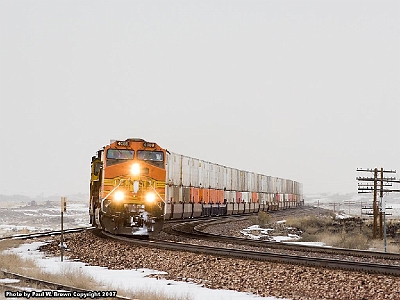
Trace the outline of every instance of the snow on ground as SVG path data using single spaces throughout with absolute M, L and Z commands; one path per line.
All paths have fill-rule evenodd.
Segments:
M 322 242 L 287 242 L 285 243 L 292 244 L 300 245 L 311 246 L 326 247 L 330 247 L 332 246 L 328 246 L 324 243 Z
M 263 237 L 268 237 L 270 236 L 269 232 L 275 230 L 271 228 L 260 228 L 259 225 L 253 225 L 240 231 L 243 235 L 248 236 L 249 238 L 257 240 L 262 238 Z M 256 232 L 257 232 L 257 234 L 253 234 Z
M 342 212 L 340 213 L 336 213 L 335 219 L 343 219 L 341 220 L 346 219 L 353 218 L 353 216 L 346 214 Z
M 66 257 L 62 263 L 59 257 L 46 257 L 37 249 L 45 243 L 39 242 L 32 242 L 34 243 L 20 245 L 19 247 L 8 250 L 19 255 L 23 258 L 33 259 L 40 268 L 49 273 L 54 274 L 62 274 L 63 272 L 77 270 L 94 278 L 96 282 L 104 285 L 104 290 L 139 290 L 143 290 L 161 293 L 173 297 L 188 297 L 193 300 L 215 299 L 216 300 L 246 300 L 251 299 L 276 300 L 279 298 L 271 297 L 260 297 L 250 294 L 227 290 L 217 290 L 205 288 L 195 284 L 162 279 L 150 278 L 146 278 L 147 275 L 154 274 L 163 274 L 160 271 L 147 269 L 127 270 L 109 270 L 102 267 L 88 266 L 81 262 L 73 261 L 69 261 Z
M 0 237 L 24 233 L 29 233 L 45 231 L 58 230 L 61 228 L 61 222 L 60 209 L 59 205 L 50 203 L 51 204 L 43 204 L 34 206 L 30 206 L 2 208 L 0 210 Z M 64 228 L 89 227 L 88 207 L 86 203 L 78 203 L 68 202 L 67 211 L 64 215 Z
M 292 241 L 295 239 L 299 239 L 301 238 L 297 235 L 290 236 L 286 236 L 278 235 L 279 236 L 274 236 L 272 237 L 275 242 L 279 242 Z
M 21 281 L 18 279 L 4 278 L 5 279 L 0 279 L 0 283 L 8 284 L 13 283 L 17 283 Z
M 253 225 L 240 231 L 242 234 L 252 239 L 256 240 L 260 240 L 260 239 L 272 241 L 289 243 L 310 246 L 316 246 L 331 247 L 326 245 L 326 244 L 322 242 L 300 242 L 301 237 L 296 234 L 279 235 L 275 236 L 273 235 L 274 229 L 270 228 L 262 228 L 257 225 Z M 276 221 L 277 224 L 285 224 L 287 220 Z M 294 229 L 291 227 L 286 227 L 286 229 Z
M 273 236 L 272 233 L 275 230 L 271 228 L 262 228 L 258 226 L 260 225 L 253 225 L 240 231 L 242 234 L 252 239 L 257 240 L 263 239 L 264 240 L 269 240 L 278 242 L 291 240 L 290 241 L 301 239 L 298 235 L 292 234 L 288 234 L 285 236 Z M 276 223 L 280 224 L 284 224 L 286 222 L 284 219 L 283 221 L 279 221 Z

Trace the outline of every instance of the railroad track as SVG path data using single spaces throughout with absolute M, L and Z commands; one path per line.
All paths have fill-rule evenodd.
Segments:
M 366 263 L 350 261 L 346 261 L 335 259 L 318 258 L 294 255 L 280 254 L 268 252 L 254 251 L 215 247 L 180 243 L 158 240 L 136 240 L 131 238 L 113 235 L 105 232 L 97 233 L 97 235 L 104 236 L 113 239 L 134 244 L 178 251 L 188 251 L 197 253 L 240 258 L 245 259 L 276 262 L 327 268 L 349 270 L 363 272 L 385 274 L 400 276 L 400 267 L 384 264 Z
M 10 236 L 2 237 L 0 237 L 0 241 L 4 240 L 19 239 L 21 240 L 35 238 L 44 237 L 48 236 L 61 235 L 61 230 L 57 230 L 55 231 L 49 231 L 41 232 L 26 234 L 18 234 Z M 64 235 L 65 234 L 70 233 L 81 232 L 85 230 L 94 229 L 94 227 L 79 227 L 77 228 L 67 229 L 63 230 Z
M 303 252 L 313 252 L 337 255 L 360 257 L 380 258 L 380 259 L 400 261 L 400 254 L 371 251 L 327 247 L 315 246 L 299 245 L 287 243 L 266 241 L 250 240 L 251 239 L 233 237 L 208 233 L 203 232 L 205 228 L 218 224 L 228 222 L 231 220 L 218 220 L 203 221 L 194 221 L 175 225 L 165 231 L 171 233 L 186 236 L 186 237 L 202 239 L 212 241 L 222 241 L 226 243 L 246 245 L 248 246 L 265 248 L 280 249 Z
M 4 296 L 8 298 L 26 298 L 24 299 L 33 298 L 73 298 L 82 299 L 86 298 L 116 299 L 132 299 L 117 295 L 117 291 L 100 291 L 88 290 L 43 280 L 22 275 L 6 271 L 7 270 L 0 270 L 4 277 L 18 280 L 17 284 L 0 284 L 4 290 Z
M 155 262 L 163 267 L 166 272 L 170 271 L 179 280 L 183 270 L 189 273 L 184 273 L 187 278 L 195 278 L 199 271 L 186 265 L 194 259 L 197 263 L 201 262 L 205 268 L 201 270 L 202 282 L 218 288 L 227 281 L 219 280 L 220 276 L 216 276 L 211 283 L 206 280 L 208 274 L 212 273 L 213 267 L 217 268 L 225 267 L 218 272 L 226 272 L 226 276 L 241 280 L 239 285 L 233 288 L 243 292 L 242 287 L 247 286 L 247 274 L 252 278 L 251 273 L 246 272 L 246 268 L 257 265 L 263 276 L 258 278 L 257 285 L 250 285 L 251 289 L 263 291 L 267 295 L 271 294 L 270 284 L 280 290 L 285 288 L 280 285 L 283 279 L 279 278 L 279 274 L 287 274 L 284 278 L 293 286 L 299 283 L 289 274 L 299 272 L 304 275 L 304 286 L 299 287 L 300 295 L 313 299 L 320 298 L 324 295 L 331 299 L 335 299 L 330 292 L 331 288 L 334 293 L 342 286 L 341 282 L 347 282 L 355 294 L 358 298 L 373 299 L 357 289 L 359 284 L 355 278 L 360 278 L 375 290 L 381 287 L 376 275 L 369 275 L 369 273 L 392 274 L 384 278 L 386 282 L 392 282 L 386 285 L 386 290 L 392 293 L 397 291 L 398 285 L 399 267 L 390 266 L 373 263 L 348 262 L 335 259 L 319 259 L 298 255 L 292 255 L 243 250 L 250 247 L 245 245 L 240 249 L 226 249 L 230 246 L 222 243 L 217 247 L 207 247 L 203 244 L 215 244 L 191 235 L 191 239 L 196 243 L 200 243 L 202 245 L 189 245 L 172 242 L 158 241 L 152 240 L 132 240 L 131 238 L 117 237 L 108 234 L 104 234 L 96 229 L 96 233 L 113 241 L 100 240 L 92 236 L 93 230 L 82 233 L 70 235 L 70 244 L 76 246 L 72 250 L 77 254 L 75 258 L 87 256 L 88 252 L 80 250 L 80 240 L 85 242 L 81 245 L 93 244 L 89 254 L 93 254 L 92 259 L 103 254 L 104 244 L 113 253 L 131 253 L 131 248 L 124 244 L 135 243 L 142 246 L 212 255 L 207 258 L 200 255 L 196 255 L 155 250 L 138 246 L 132 255 L 137 259 L 131 260 L 123 257 L 124 264 L 133 268 L 142 266 L 135 261 L 143 259 L 143 263 L 153 262 L 160 255 L 164 258 L 163 262 Z M 318 288 L 311 285 L 314 281 L 323 282 L 327 277 L 330 281 L 330 288 L 324 289 L 320 296 L 317 292 Z M 197 220 L 195 226 L 189 225 L 197 231 L 202 231 L 201 227 L 211 223 L 201 223 L 206 220 Z M 351 270 L 360 273 L 355 276 L 348 272 L 338 272 L 333 269 Z M 260 264 L 259 261 L 283 262 L 288 264 Z M 317 269 L 312 268 L 306 269 L 294 265 L 313 266 L 321 267 Z M 191 259 L 179 261 L 175 264 L 177 257 L 191 257 Z M 234 260 L 227 260 L 222 257 L 245 258 Z M 113 243 L 114 239 L 120 239 L 124 243 Z M 110 257 L 105 257 L 103 262 L 110 263 Z M 112 266 L 119 266 L 120 262 L 116 260 Z M 340 298 L 344 298 L 349 295 L 344 292 Z M 333 285 L 332 279 L 336 279 L 337 285 Z M 168 223 L 172 226 L 184 226 L 182 225 Z M 168 264 L 169 257 L 174 261 Z M 282 297 L 282 293 L 280 292 L 275 295 Z M 184 223 L 190 224 L 193 220 Z M 302 291 L 307 291 L 307 296 Z M 56 241 L 52 244 L 57 246 Z M 165 252 L 167 257 L 162 256 Z M 122 252 L 118 252 L 120 248 Z M 230 261 L 234 263 L 226 263 Z
M 170 242 L 162 240 L 138 241 L 123 237 L 117 237 L 104 232 L 103 234 L 108 237 L 133 243 L 160 248 L 181 251 L 188 251 L 208 254 L 277 262 L 330 268 L 382 274 L 400 275 L 400 254 L 337 248 L 318 247 L 276 242 L 260 241 L 211 234 L 202 232 L 205 227 L 242 218 L 244 216 L 230 216 L 223 218 L 219 217 L 215 219 L 207 220 L 185 220 L 185 222 L 169 222 L 171 227 L 163 229 L 168 233 L 175 232 L 173 233 L 193 239 L 203 240 L 234 245 L 238 244 L 257 248 L 262 250 L 244 250 L 229 248 L 227 246 L 215 247 L 185 243 Z M 282 211 L 273 212 L 273 217 L 286 217 L 291 214 L 299 214 L 295 211 L 288 210 L 281 212 Z M 351 257 L 383 260 L 386 263 L 376 263 L 357 261 L 351 260 Z M 341 258 L 312 257 L 303 253 L 319 253 L 323 255 L 340 256 Z M 268 251 L 268 249 L 283 249 L 298 253 L 299 254 L 276 253 Z M 315 209 L 311 207 L 302 209 L 304 214 Z M 392 265 L 393 260 L 399 263 L 397 265 Z
M 132 299 L 117 295 L 117 291 L 98 291 L 83 289 L 44 280 L 10 272 L 6 270 L 0 270 L 0 272 L 5 278 L 16 279 L 17 283 L 0 283 L 1 290 L 4 290 L 4 296 L 11 299 L 24 298 L 26 299 L 31 298 L 74 298 L 81 299 L 85 298 L 118 299 Z M 21 240 L 60 235 L 62 231 L 48 231 L 29 234 L 22 234 L 5 237 L 0 238 L 0 242 L 2 240 L 18 239 Z M 68 229 L 64 230 L 64 234 L 81 232 L 85 230 L 90 230 L 95 228 L 93 227 L 80 227 L 78 228 Z

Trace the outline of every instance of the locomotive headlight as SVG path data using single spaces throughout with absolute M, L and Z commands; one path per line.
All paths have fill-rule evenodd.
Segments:
M 155 193 L 151 192 L 148 192 L 145 197 L 146 202 L 149 203 L 154 203 L 156 199 L 156 197 Z
M 117 201 L 121 201 L 123 200 L 125 196 L 124 192 L 120 191 L 116 191 L 114 194 L 114 199 Z
M 134 163 L 131 167 L 131 174 L 135 176 L 140 175 L 140 165 L 138 163 Z

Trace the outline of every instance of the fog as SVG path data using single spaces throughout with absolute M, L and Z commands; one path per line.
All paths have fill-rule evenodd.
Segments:
M 357 191 L 356 168 L 382 168 L 400 170 L 399 156 L 400 74 L 400 5 L 398 1 L 93 1 L 22 1 L 2 0 L 0 8 L 0 194 L 61 195 L 72 193 L 88 193 L 91 156 L 111 140 L 138 137 L 157 143 L 171 151 L 236 168 L 299 181 L 304 184 L 304 193 L 329 192 L 345 193 Z

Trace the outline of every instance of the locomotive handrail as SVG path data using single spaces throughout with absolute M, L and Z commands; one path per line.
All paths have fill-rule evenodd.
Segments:
M 105 197 L 101 199 L 101 205 L 100 205 L 102 213 L 106 213 L 103 208 L 104 199 L 105 201 L 108 197 L 109 196 L 126 180 L 124 179 L 120 179 L 119 182 L 119 184 L 110 191 Z
M 151 184 L 149 185 L 161 200 L 165 205 L 166 203 L 165 201 L 161 196 Z

